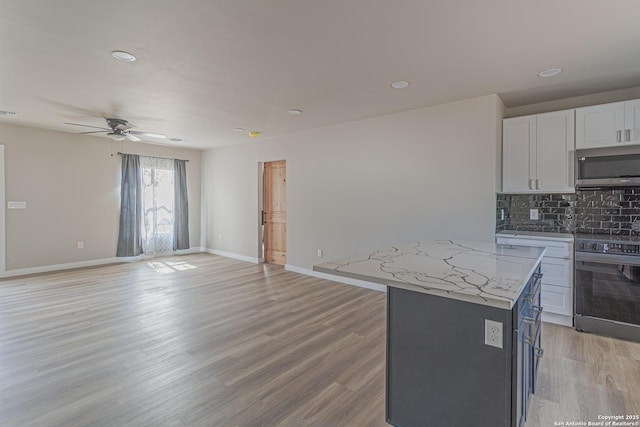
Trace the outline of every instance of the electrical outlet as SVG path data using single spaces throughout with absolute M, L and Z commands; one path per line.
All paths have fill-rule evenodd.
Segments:
M 317 249 L 317 256 L 318 258 L 322 258 L 323 256 L 323 250 L 321 249 Z
M 83 249 L 84 247 L 84 242 L 82 241 L 77 241 L 77 249 Z
M 530 209 L 530 219 L 533 220 L 538 220 L 539 218 L 539 214 L 538 209 Z
M 503 323 L 485 319 L 485 344 L 491 346 L 499 348 L 503 348 Z

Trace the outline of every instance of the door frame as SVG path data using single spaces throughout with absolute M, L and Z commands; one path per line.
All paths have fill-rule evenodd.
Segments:
M 6 242 L 5 240 L 6 236 L 5 232 L 6 222 L 6 212 L 5 189 L 5 145 L 0 144 L 0 203 L 2 206 L 0 210 L 0 277 L 5 276 L 6 270 Z
M 262 222 L 262 212 L 264 209 L 264 163 L 266 163 L 262 161 L 258 163 L 258 205 L 257 214 L 258 248 L 258 259 L 259 263 L 265 263 L 264 248 L 264 228 Z

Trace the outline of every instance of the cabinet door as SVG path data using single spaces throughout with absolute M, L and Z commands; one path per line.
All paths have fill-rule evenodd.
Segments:
M 542 264 L 543 284 L 547 284 L 568 287 L 572 286 L 572 281 L 573 261 L 570 259 L 563 259 L 551 258 L 546 256 L 543 257 Z
M 544 310 L 543 313 L 551 313 L 569 316 L 573 316 L 573 290 L 571 287 L 551 285 L 549 284 L 543 284 L 541 294 L 541 304 Z
M 575 161 L 574 150 L 574 110 L 568 110 L 537 115 L 537 172 L 535 180 L 535 188 L 547 192 L 574 192 L 574 165 Z
M 536 169 L 535 161 L 536 151 L 536 116 L 526 116 L 503 120 L 503 192 L 534 192 L 533 181 Z
M 625 102 L 624 140 L 626 144 L 640 144 L 640 100 L 634 100 Z
M 623 144 L 624 137 L 625 103 L 623 102 L 612 103 L 581 108 L 576 109 L 576 149 L 612 146 Z

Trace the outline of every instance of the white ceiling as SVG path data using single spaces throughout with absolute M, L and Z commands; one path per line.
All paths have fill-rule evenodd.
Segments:
M 0 2 L 0 110 L 17 111 L 19 116 L 0 118 L 3 122 L 75 132 L 85 129 L 62 124 L 67 121 L 103 127 L 103 117 L 127 118 L 136 130 L 154 132 L 186 140 L 182 145 L 201 149 L 254 141 L 246 133 L 233 132 L 235 126 L 262 132 L 261 140 L 323 126 L 494 93 L 498 93 L 508 107 L 640 85 L 640 1 L 631 0 L 137 0 L 100 2 L 88 0 L 8 0 Z M 109 53 L 116 49 L 129 51 L 139 58 L 133 63 L 117 61 Z M 566 70 L 556 77 L 541 80 L 536 73 L 556 66 Z M 408 79 L 412 86 L 401 90 L 391 89 L 391 82 Z M 303 109 L 303 116 L 290 116 L 287 109 Z

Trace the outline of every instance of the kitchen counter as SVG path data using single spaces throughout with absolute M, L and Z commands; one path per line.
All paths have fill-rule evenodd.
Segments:
M 496 237 L 507 237 L 525 239 L 529 238 L 534 239 L 542 239 L 551 241 L 572 242 L 574 239 L 574 235 L 570 233 L 541 232 L 530 231 L 504 230 L 496 233 Z
M 439 240 L 419 242 L 377 250 L 370 253 L 313 266 L 316 271 L 387 285 L 386 421 L 393 426 L 433 426 L 445 424 L 453 426 L 514 427 L 523 425 L 529 405 L 529 398 L 534 389 L 537 366 L 541 353 L 540 310 L 540 264 L 546 248 L 479 242 Z
M 373 251 L 369 254 L 347 258 L 313 266 L 315 271 L 383 284 L 388 286 L 505 309 L 512 308 L 544 255 L 545 248 L 503 245 L 490 242 L 478 242 L 439 240 L 437 241 L 422 241 L 411 244 Z

